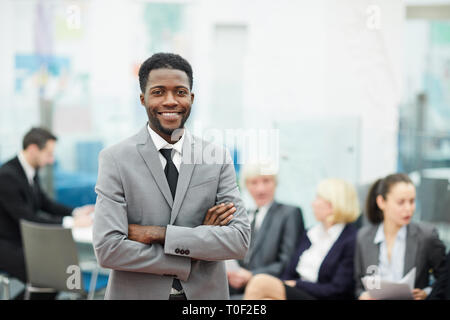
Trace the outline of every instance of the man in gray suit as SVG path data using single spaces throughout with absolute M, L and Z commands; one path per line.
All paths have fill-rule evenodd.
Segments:
M 135 135 L 101 152 L 99 156 L 99 173 L 96 187 L 97 197 L 94 222 L 93 242 L 97 258 L 101 266 L 112 269 L 106 293 L 106 299 L 228 299 L 229 295 L 224 259 L 242 259 L 247 251 L 250 239 L 250 225 L 237 186 L 234 168 L 231 158 L 224 148 L 213 145 L 193 136 L 183 126 L 189 116 L 194 97 L 192 91 L 192 69 L 188 62 L 179 55 L 160 53 L 152 56 L 141 65 L 139 75 L 141 91 L 140 99 L 147 112 L 149 123 Z
M 244 166 L 242 172 L 242 180 L 258 208 L 250 212 L 251 228 L 251 240 L 249 249 L 245 258 L 239 261 L 240 268 L 227 272 L 232 299 L 240 299 L 249 280 L 254 274 L 264 273 L 279 277 L 292 257 L 298 241 L 305 230 L 301 209 L 297 207 L 280 203 L 274 200 L 277 182 L 276 168 L 274 164 L 250 164 Z

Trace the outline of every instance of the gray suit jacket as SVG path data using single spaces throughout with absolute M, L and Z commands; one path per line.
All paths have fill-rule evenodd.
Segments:
M 304 225 L 302 213 L 300 208 L 275 202 L 273 202 L 264 218 L 263 222 L 255 237 L 253 237 L 247 254 L 244 260 L 240 261 L 240 265 L 256 274 L 261 273 L 266 273 L 277 277 L 281 276 L 297 245 L 299 238 L 304 232 Z
M 445 257 L 445 246 L 439 238 L 436 229 L 428 224 L 410 222 L 407 227 L 406 245 L 404 261 L 404 270 L 403 275 L 405 275 L 414 267 L 416 267 L 416 271 L 415 288 L 423 289 L 429 285 L 430 270 L 436 278 L 439 278 L 443 272 L 444 261 Z M 374 265 L 378 266 L 379 262 L 379 245 L 374 243 L 374 239 L 377 231 L 378 225 L 371 225 L 361 228 L 358 233 L 355 257 L 355 267 L 356 297 L 359 297 L 364 290 L 361 278 L 365 276 L 368 267 Z
M 224 259 L 242 259 L 246 254 L 250 238 L 250 225 L 236 182 L 234 167 L 229 155 L 224 149 L 205 142 L 187 134 L 183 144 L 183 159 L 180 169 L 175 199 L 173 200 L 156 148 L 145 126 L 138 134 L 102 151 L 99 156 L 99 173 L 96 187 L 97 197 L 93 233 L 93 244 L 99 264 L 103 267 L 112 269 L 109 280 L 105 299 L 168 299 L 174 276 L 180 280 L 188 299 L 229 299 Z M 167 226 L 164 246 L 157 244 L 147 245 L 127 239 L 129 224 Z M 233 202 L 237 210 L 227 227 L 201 225 L 207 210 L 216 203 Z M 208 156 L 212 154 L 216 156 L 214 164 Z

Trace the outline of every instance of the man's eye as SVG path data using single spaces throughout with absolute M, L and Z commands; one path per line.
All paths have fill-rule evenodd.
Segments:
M 151 92 L 153 95 L 158 95 L 162 94 L 162 90 L 155 90 Z
M 179 90 L 178 93 L 178 95 L 185 95 L 188 93 L 184 90 Z

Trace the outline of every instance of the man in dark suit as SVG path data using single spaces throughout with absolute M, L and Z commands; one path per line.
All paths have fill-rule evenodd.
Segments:
M 40 186 L 38 173 L 39 169 L 54 162 L 54 149 L 57 138 L 44 128 L 32 128 L 23 138 L 23 151 L 0 167 L 0 271 L 6 272 L 11 276 L 23 282 L 27 280 L 20 228 L 20 219 L 42 223 L 59 224 L 63 223 L 63 217 L 67 217 L 64 221 L 64 226 L 68 227 L 77 226 L 88 226 L 93 223 L 90 214 L 93 210 L 93 206 L 86 206 L 74 209 L 58 203 L 50 199 L 42 190 Z
M 246 256 L 243 260 L 238 261 L 240 268 L 232 270 L 228 270 L 227 274 L 230 287 L 230 292 L 235 299 L 239 298 L 243 293 L 247 283 L 253 275 L 261 273 L 269 274 L 277 277 L 281 275 L 295 249 L 300 236 L 304 233 L 304 224 L 302 214 L 300 208 L 276 202 L 274 199 L 277 182 L 275 173 L 271 167 L 256 164 L 244 166 L 242 173 L 244 184 L 255 202 L 257 209 L 249 212 L 251 224 L 251 240 L 249 249 Z

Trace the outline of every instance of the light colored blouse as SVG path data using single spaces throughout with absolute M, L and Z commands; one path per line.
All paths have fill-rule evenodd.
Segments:
M 312 245 L 306 250 L 301 255 L 296 269 L 302 280 L 313 282 L 317 282 L 320 266 L 331 248 L 345 227 L 345 224 L 341 223 L 333 225 L 327 231 L 321 222 L 308 231 L 307 235 Z

